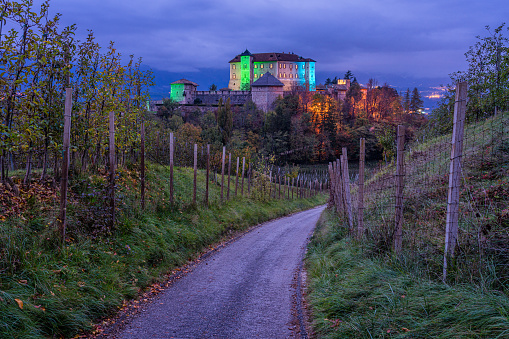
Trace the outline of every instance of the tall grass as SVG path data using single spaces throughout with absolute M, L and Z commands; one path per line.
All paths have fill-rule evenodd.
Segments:
M 314 330 L 317 338 L 507 338 L 509 334 L 509 300 L 504 293 L 482 289 L 470 284 L 448 285 L 425 278 L 420 274 L 416 275 L 403 262 L 404 258 L 384 258 L 368 256 L 364 245 L 348 237 L 332 210 L 325 211 L 309 247 L 307 263 L 311 293 L 309 299 L 314 312 Z
M 308 199 L 258 201 L 247 195 L 219 204 L 220 187 L 212 182 L 210 186 L 210 207 L 203 204 L 203 189 L 198 189 L 199 203 L 194 207 L 190 202 L 193 178 L 192 169 L 180 168 L 175 170 L 176 197 L 174 206 L 169 206 L 169 169 L 163 166 L 149 165 L 148 178 L 147 209 L 140 210 L 137 173 L 126 169 L 119 170 L 117 204 L 119 211 L 115 230 L 107 229 L 108 214 L 105 208 L 106 181 L 102 175 L 77 178 L 71 183 L 69 211 L 68 239 L 63 248 L 54 230 L 54 215 L 47 205 L 56 199 L 32 203 L 17 217 L 10 217 L 0 223 L 0 338 L 21 338 L 74 337 L 79 331 L 91 329 L 95 320 L 113 314 L 125 299 L 134 298 L 151 284 L 161 281 L 166 273 L 194 258 L 213 244 L 261 222 L 324 203 L 327 196 L 321 195 Z M 197 179 L 203 183 L 205 176 L 201 171 Z

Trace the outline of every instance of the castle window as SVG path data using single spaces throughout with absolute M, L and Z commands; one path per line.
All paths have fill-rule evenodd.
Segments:
M 258 74 L 254 74 L 254 78 L 257 78 L 258 76 Z
M 295 74 L 295 78 L 298 78 L 298 74 Z
M 260 67 L 261 68 L 263 69 L 264 68 L 264 64 L 261 64 Z
M 233 79 L 236 79 L 236 74 L 235 73 L 232 75 Z
M 302 68 L 303 69 L 305 69 L 305 65 L 303 63 Z
M 289 66 L 290 70 L 292 70 L 293 65 L 291 63 Z
M 255 69 L 258 68 L 258 65 L 255 64 L 254 67 Z
M 236 65 L 234 63 L 232 66 L 232 69 L 236 69 Z
M 286 69 L 286 64 L 284 64 L 283 67 L 284 68 Z
M 272 69 L 273 68 L 273 64 L 272 63 L 268 66 Z
M 293 74 L 290 74 L 290 78 L 293 78 Z
M 280 70 L 282 68 L 282 64 L 280 62 L 279 66 Z

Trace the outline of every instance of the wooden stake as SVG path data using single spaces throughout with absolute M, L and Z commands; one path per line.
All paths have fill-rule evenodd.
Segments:
M 67 202 L 68 180 L 69 156 L 70 140 L 72 105 L 72 88 L 66 88 L 66 95 L 64 113 L 64 123 L 63 146 L 63 155 L 62 170 L 60 194 L 60 205 L 59 226 L 59 230 L 62 242 L 62 246 L 65 246 L 66 228 L 66 212 Z
M 231 163 L 231 153 L 229 153 L 228 158 L 228 177 L 227 196 L 227 200 L 231 199 L 230 198 L 230 185 Z
M 207 144 L 207 150 L 206 157 L 207 155 L 206 164 L 206 186 L 205 199 L 205 203 L 208 207 L 209 201 L 209 181 L 210 163 L 210 144 Z
M 342 169 L 344 190 L 345 196 L 346 210 L 349 223 L 349 228 L 351 234 L 354 231 L 353 216 L 350 189 L 350 181 L 349 177 L 348 164 L 347 149 L 345 146 L 342 150 Z
M 173 133 L 170 133 L 170 204 L 173 205 L 174 201 L 174 180 L 173 176 L 174 158 L 174 138 Z
M 236 175 L 235 194 L 235 198 L 237 195 L 238 190 L 239 174 L 239 157 L 237 157 Z
M 365 159 L 365 138 L 360 138 L 360 145 L 359 168 L 359 178 L 358 201 L 358 214 L 357 235 L 359 239 L 363 237 L 364 233 L 363 215 L 364 209 L 364 181 Z
M 446 226 L 443 277 L 444 282 L 447 277 L 447 270 L 455 255 L 455 249 L 457 241 L 458 225 L 459 199 L 461 172 L 461 164 L 463 144 L 463 139 L 468 85 L 466 82 L 457 83 L 456 91 L 453 126 L 452 144 L 449 177 L 448 203 L 447 207 Z
M 197 182 L 197 144 L 194 144 L 194 172 L 193 191 L 193 197 L 192 204 L 195 205 L 196 205 L 196 200 Z
M 115 153 L 115 127 L 114 123 L 115 119 L 113 111 L 109 111 L 109 154 L 110 176 L 110 214 L 111 218 L 110 223 L 110 229 L 113 230 L 115 223 L 115 170 L 116 166 Z
M 404 162 L 404 153 L 405 131 L 405 127 L 402 125 L 398 125 L 397 132 L 397 151 L 396 174 L 396 186 L 395 209 L 395 219 L 394 242 L 393 248 L 395 253 L 398 254 L 401 252 L 402 246 L 402 237 L 403 215 L 403 200 L 404 178 L 405 173 Z
M 225 165 L 225 156 L 226 148 L 227 147 L 223 146 L 222 157 L 222 162 L 221 179 L 221 201 L 225 200 L 224 199 L 224 194 L 223 196 L 224 188 L 224 183 Z
M 140 170 L 141 178 L 141 206 L 143 211 L 145 207 L 145 128 L 143 120 L 141 123 L 141 140 L 140 144 L 141 158 Z
M 242 181 L 241 190 L 241 194 L 243 197 L 244 187 L 244 181 L 245 165 L 245 157 L 243 157 L 242 160 Z

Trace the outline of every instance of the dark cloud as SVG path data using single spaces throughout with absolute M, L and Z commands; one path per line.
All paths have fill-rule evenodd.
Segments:
M 341 73 L 348 69 L 360 72 L 390 74 L 401 76 L 436 78 L 464 68 L 464 53 L 475 41 L 475 35 L 484 35 L 484 25 L 499 26 L 509 15 L 507 0 L 478 1 L 474 0 L 435 0 L 419 1 L 397 0 L 260 0 L 256 1 L 234 0 L 51 0 L 51 11 L 63 13 L 63 24 L 77 23 L 79 36 L 84 36 L 87 29 L 92 29 L 103 46 L 110 40 L 115 41 L 119 51 L 125 55 L 133 54 L 143 57 L 145 63 L 158 70 L 173 72 L 196 72 L 206 69 L 224 69 L 227 73 L 227 61 L 247 48 L 253 52 L 277 51 L 292 52 L 318 60 L 317 68 L 320 72 Z

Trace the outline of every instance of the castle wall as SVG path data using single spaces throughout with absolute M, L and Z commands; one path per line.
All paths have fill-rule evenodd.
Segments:
M 251 93 L 251 98 L 258 108 L 265 112 L 267 112 L 273 108 L 273 102 L 280 96 L 284 95 L 283 87 L 278 86 L 270 87 L 259 87 L 253 86 Z
M 251 92 L 249 91 L 195 91 L 194 94 L 193 104 L 196 99 L 200 100 L 202 104 L 209 105 L 217 105 L 221 97 L 224 103 L 227 99 L 230 98 L 231 104 L 234 105 L 241 105 L 245 103 L 249 98 L 250 100 Z

